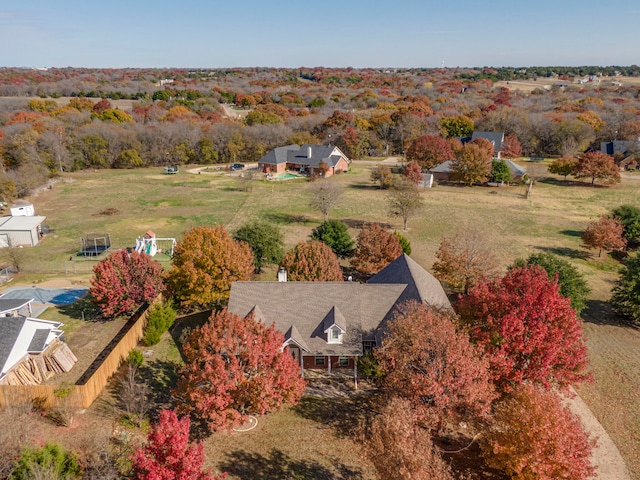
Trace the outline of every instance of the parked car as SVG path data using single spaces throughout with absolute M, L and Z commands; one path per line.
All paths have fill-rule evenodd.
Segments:
M 235 163 L 231 165 L 230 166 L 230 171 L 240 170 L 245 168 L 245 165 L 240 163 Z

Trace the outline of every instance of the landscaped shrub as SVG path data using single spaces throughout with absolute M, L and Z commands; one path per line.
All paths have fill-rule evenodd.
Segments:
M 54 478 L 62 480 L 81 478 L 81 466 L 79 461 L 73 453 L 68 452 L 58 444 L 48 443 L 41 448 L 30 448 L 24 449 L 20 457 L 16 463 L 16 466 L 9 478 L 12 480 L 27 480 L 43 478 Z
M 160 340 L 163 334 L 173 325 L 177 313 L 170 302 L 162 304 L 156 304 L 151 307 L 148 314 L 148 322 L 145 330 L 143 339 L 145 344 L 148 346 L 156 345 Z

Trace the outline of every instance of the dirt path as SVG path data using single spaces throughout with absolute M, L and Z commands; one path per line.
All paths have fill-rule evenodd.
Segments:
M 597 468 L 597 472 L 594 478 L 598 480 L 633 480 L 617 447 L 613 442 L 608 434 L 583 400 L 577 395 L 572 399 L 565 399 L 565 402 L 573 413 L 579 416 L 586 431 L 593 437 L 597 437 L 597 445 L 593 452 L 592 458 L 592 462 Z

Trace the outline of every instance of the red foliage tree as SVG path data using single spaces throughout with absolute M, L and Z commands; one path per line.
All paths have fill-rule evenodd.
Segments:
M 161 264 L 155 261 L 148 255 L 134 251 L 129 252 L 123 249 L 112 253 L 109 257 L 97 263 L 93 269 L 94 275 L 91 281 L 90 293 L 93 298 L 94 303 L 100 307 L 104 316 L 111 317 L 132 313 L 145 301 L 151 301 L 164 291 L 163 270 Z
M 411 404 L 406 400 L 395 397 L 383 408 L 380 414 L 375 417 L 367 430 L 363 432 L 362 441 L 366 457 L 373 463 L 379 478 L 390 480 L 454 480 L 451 470 L 434 445 L 428 430 L 416 424 L 417 420 L 412 410 Z
M 356 248 L 351 259 L 351 264 L 355 269 L 364 274 L 373 274 L 377 273 L 402 254 L 402 248 L 397 236 L 383 227 L 379 223 L 364 224 L 357 239 Z
M 94 105 L 92 109 L 94 113 L 101 114 L 105 111 L 111 109 L 112 107 L 111 103 L 108 99 L 104 98 L 103 98 Z
M 548 388 L 552 386 L 566 387 L 575 382 L 586 380 L 590 376 L 585 372 L 588 364 L 586 347 L 582 335 L 582 324 L 569 300 L 560 294 L 556 279 L 550 281 L 547 272 L 538 264 L 512 269 L 500 280 L 477 283 L 457 305 L 462 323 L 468 326 L 472 341 L 482 347 L 490 362 L 490 369 L 498 389 L 508 392 L 517 385 L 527 382 L 543 385 Z
M 601 152 L 589 152 L 580 157 L 574 170 L 574 176 L 577 178 L 591 178 L 591 184 L 593 185 L 596 179 L 601 180 L 606 184 L 619 183 L 621 180 L 619 167 L 616 165 L 613 157 Z
M 291 281 L 343 281 L 343 277 L 338 258 L 328 245 L 322 242 L 315 240 L 311 240 L 298 243 L 293 249 L 286 253 L 280 264 L 287 272 L 287 278 Z
M 134 471 L 138 480 L 223 480 L 228 475 L 224 474 L 219 477 L 214 477 L 201 469 L 205 459 L 202 444 L 189 445 L 189 436 L 190 420 L 188 416 L 178 419 L 177 415 L 172 410 L 165 410 L 160 413 L 158 422 L 149 434 L 147 445 L 136 450 L 133 456 L 133 463 Z
M 562 478 L 579 480 L 589 478 L 596 472 L 590 462 L 591 452 L 596 443 L 584 430 L 578 417 L 571 412 L 554 392 L 542 390 L 530 385 L 522 385 L 495 409 L 495 425 L 483 436 L 482 447 L 484 456 L 488 465 L 503 471 L 511 478 L 551 480 Z
M 508 135 L 504 137 L 503 145 L 501 150 L 501 154 L 503 158 L 513 159 L 522 156 L 522 148 L 520 143 L 518 139 L 515 135 Z
M 231 283 L 235 281 L 244 281 L 250 279 L 254 270 L 252 249 L 245 243 L 236 241 L 231 237 L 223 226 L 199 226 L 185 232 L 183 239 L 175 247 L 172 261 L 173 267 L 167 278 L 167 282 L 172 295 L 184 306 L 206 306 L 227 298 L 230 291 Z
M 384 375 L 381 380 L 383 390 L 392 395 L 398 395 L 409 400 L 419 420 L 432 427 L 439 426 L 445 421 L 455 419 L 462 415 L 469 414 L 482 416 L 488 413 L 495 394 L 488 369 L 489 363 L 471 343 L 466 332 L 456 331 L 457 321 L 453 312 L 444 310 L 439 311 L 413 301 L 403 306 L 388 325 L 388 334 L 384 339 L 380 348 L 375 350 L 375 356 Z
M 422 169 L 428 170 L 443 162 L 454 159 L 454 154 L 450 142 L 438 136 L 428 135 L 420 137 L 413 141 L 407 150 L 406 157 L 408 160 L 417 162 Z
M 183 345 L 184 362 L 176 388 L 173 394 L 180 411 L 194 413 L 207 422 L 210 430 L 231 429 L 245 421 L 248 414 L 260 414 L 279 409 L 284 402 L 297 403 L 306 385 L 300 374 L 300 368 L 287 349 L 282 350 L 284 336 L 272 326 L 268 327 L 251 314 L 244 318 L 224 310 L 213 314 L 207 323 L 190 334 Z
M 626 247 L 627 241 L 624 235 L 624 226 L 619 219 L 614 217 L 602 216 L 601 218 L 590 223 L 582 235 L 582 239 L 587 248 L 599 250 L 599 258 L 603 250 L 608 251 L 622 250 Z
M 422 180 L 422 170 L 418 162 L 412 161 L 407 164 L 402 173 L 402 175 L 411 181 L 414 185 L 418 185 Z

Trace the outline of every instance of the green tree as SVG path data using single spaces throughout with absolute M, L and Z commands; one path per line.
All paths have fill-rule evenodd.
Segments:
M 498 183 L 509 183 L 513 180 L 511 173 L 507 164 L 504 160 L 493 160 L 492 162 L 491 181 Z
M 640 208 L 632 205 L 623 205 L 614 209 L 612 213 L 614 218 L 617 218 L 622 224 L 624 228 L 624 236 L 629 242 L 636 243 L 640 243 Z
M 311 234 L 311 238 L 322 242 L 329 246 L 336 255 L 341 258 L 346 258 L 352 255 L 354 247 L 354 242 L 348 231 L 348 227 L 345 223 L 338 220 L 327 220 L 314 229 Z
M 136 149 L 127 149 L 120 152 L 115 161 L 113 166 L 116 168 L 132 168 L 139 167 L 143 165 L 143 161 Z
M 618 313 L 632 319 L 635 323 L 640 323 L 640 255 L 637 254 L 628 258 L 625 263 L 625 267 L 622 269 L 621 276 L 613 290 L 613 294 L 611 300 L 611 304 Z
M 410 241 L 400 233 L 396 231 L 393 231 L 394 235 L 398 238 L 400 245 L 402 248 L 402 252 L 407 255 L 411 255 L 412 250 Z
M 526 260 L 520 259 L 516 260 L 511 268 L 519 268 L 528 265 L 539 265 L 548 273 L 549 280 L 553 281 L 556 275 L 559 286 L 559 293 L 570 300 L 572 306 L 578 314 L 586 307 L 586 300 L 591 290 L 582 273 L 569 262 L 557 256 L 550 253 L 531 254 Z
M 143 338 L 145 345 L 149 346 L 156 345 L 160 340 L 162 336 L 174 323 L 176 316 L 176 312 L 171 302 L 165 303 L 156 303 L 150 307 L 148 314 L 147 324 L 144 331 Z
M 159 91 L 155 91 L 152 95 L 152 100 L 157 101 L 168 101 L 170 100 L 172 95 L 170 91 L 168 90 L 157 90 Z
M 277 264 L 281 261 L 284 254 L 284 240 L 282 232 L 278 226 L 262 221 L 253 221 L 243 225 L 234 233 L 234 240 L 247 243 L 251 248 L 253 252 L 254 264 L 256 273 L 260 273 L 264 264 Z
M 52 479 L 63 480 L 81 478 L 81 465 L 76 455 L 67 451 L 58 444 L 48 443 L 41 448 L 25 448 L 17 461 L 16 465 L 9 478 L 14 480 Z

